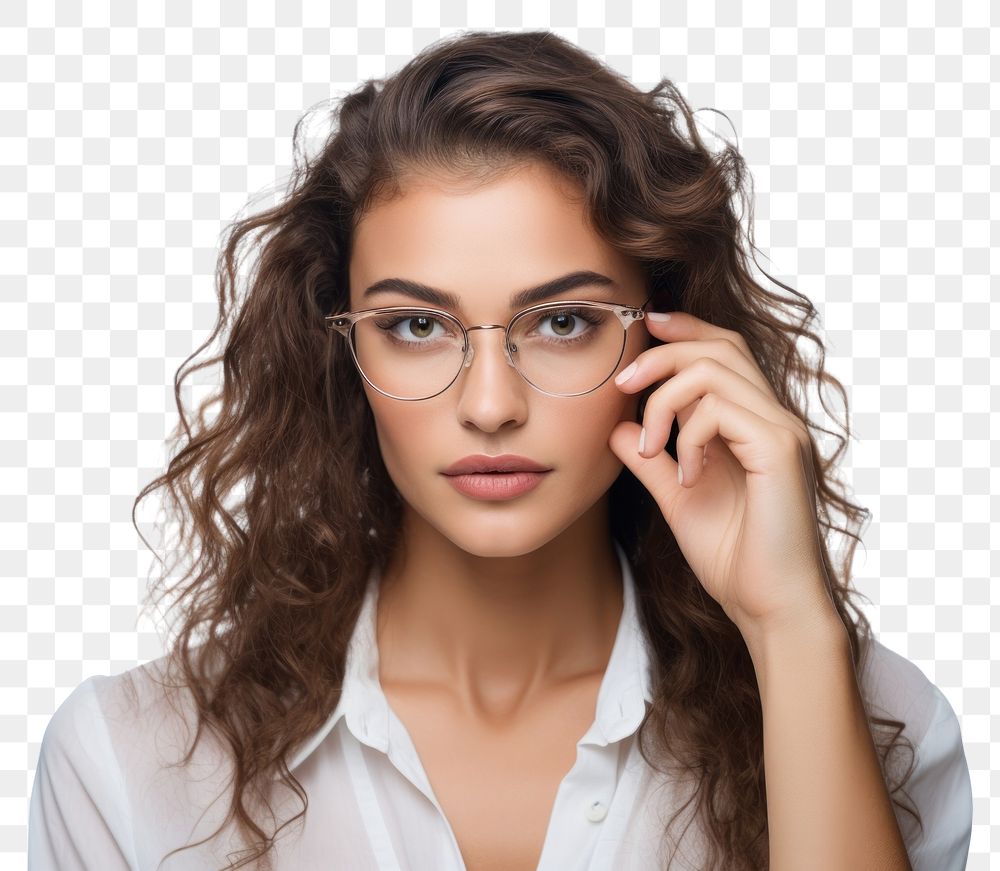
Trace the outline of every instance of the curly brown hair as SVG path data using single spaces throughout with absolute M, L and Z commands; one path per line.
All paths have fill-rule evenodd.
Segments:
M 285 763 L 337 706 L 352 626 L 356 623 L 371 568 L 384 569 L 400 529 L 401 499 L 381 459 L 360 375 L 323 317 L 349 308 L 348 265 L 353 230 L 368 208 L 399 193 L 409 173 L 446 172 L 486 177 L 524 161 L 541 161 L 575 180 L 599 234 L 642 264 L 656 310 L 678 310 L 741 333 L 784 408 L 810 427 L 810 451 L 817 475 L 817 511 L 826 538 L 836 529 L 849 540 L 838 572 L 823 541 L 830 594 L 847 629 L 857 674 L 860 673 L 873 638 L 848 577 L 865 510 L 849 501 L 831 471 L 844 450 L 849 429 L 824 460 L 811 430 L 833 434 L 808 419 L 803 388 L 827 383 L 846 395 L 839 381 L 824 371 L 822 340 L 807 328 L 817 313 L 806 297 L 772 278 L 788 295 L 768 290 L 753 279 L 752 186 L 737 148 L 710 149 L 698 132 L 694 112 L 667 78 L 646 92 L 574 45 L 548 31 L 463 32 L 436 42 L 386 79 L 366 81 L 336 103 L 333 131 L 313 158 L 302 150 L 302 116 L 294 128 L 295 161 L 287 195 L 277 205 L 230 224 L 217 265 L 218 322 L 210 336 L 178 369 L 173 383 L 180 420 L 170 444 L 184 440 L 164 473 L 142 488 L 133 506 L 164 485 L 181 530 L 178 552 L 197 554 L 175 589 L 180 628 L 167 660 L 197 705 L 198 730 L 182 764 L 191 758 L 204 726 L 232 748 L 234 793 L 224 826 L 232 820 L 251 847 L 233 868 L 258 860 L 270 868 L 269 853 L 278 832 L 308 812 L 308 796 Z M 655 698 L 638 733 L 646 763 L 663 773 L 694 775 L 697 789 L 692 796 L 710 850 L 705 868 L 758 869 L 768 865 L 762 710 L 752 659 L 737 628 L 707 595 L 647 491 L 626 467 L 609 491 L 612 531 L 633 564 L 640 614 L 652 648 Z M 868 715 L 884 775 L 893 796 L 910 779 L 913 745 L 902 734 L 904 722 Z M 302 800 L 302 810 L 268 835 L 254 818 L 251 794 L 266 803 L 276 778 Z M 198 369 L 222 362 L 222 386 L 188 420 L 181 399 L 181 382 Z M 911 765 L 899 783 L 891 783 L 888 757 L 898 742 L 910 747 Z M 226 328 L 222 354 L 191 363 Z M 811 364 L 797 347 L 800 336 L 819 346 L 819 361 Z M 246 295 L 237 299 L 246 244 L 255 266 L 245 275 Z M 168 592 L 162 581 L 152 586 L 150 602 Z M 745 235 L 736 201 L 749 208 Z M 676 421 L 666 448 L 675 457 Z M 205 415 L 210 405 L 219 403 L 213 420 Z

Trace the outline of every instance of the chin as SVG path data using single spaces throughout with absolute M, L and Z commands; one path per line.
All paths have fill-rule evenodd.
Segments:
M 549 526 L 553 518 L 549 514 L 546 519 L 549 523 L 542 525 L 539 517 L 506 518 L 501 522 L 476 522 L 473 517 L 465 517 L 462 523 L 447 522 L 437 527 L 440 533 L 456 546 L 471 555 L 484 558 L 510 558 L 532 553 L 552 540 L 556 533 L 556 527 Z
M 515 558 L 531 553 L 547 542 L 541 540 L 536 544 L 527 545 L 523 542 L 502 541 L 495 539 L 481 539 L 470 536 L 470 543 L 452 539 L 453 544 L 471 556 L 486 559 L 494 559 Z
M 439 502 L 432 513 L 419 512 L 425 522 L 456 547 L 473 556 L 484 558 L 513 558 L 534 552 L 551 541 L 573 521 L 569 516 L 562 519 L 546 505 L 536 506 L 530 511 L 511 511 L 508 505 L 503 511 L 489 507 L 490 503 L 480 503 L 471 509 L 455 510 L 444 516 L 440 513 L 443 505 Z

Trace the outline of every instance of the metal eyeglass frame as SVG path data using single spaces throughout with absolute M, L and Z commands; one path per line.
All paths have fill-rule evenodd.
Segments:
M 345 338 L 353 360 L 360 374 L 371 387 L 385 396 L 402 401 L 422 401 L 436 397 L 452 386 L 465 368 L 470 366 L 474 357 L 474 348 L 467 335 L 473 330 L 504 329 L 504 353 L 508 364 L 533 388 L 546 395 L 567 398 L 591 393 L 607 382 L 620 363 L 627 343 L 627 330 L 631 324 L 645 318 L 645 309 L 652 297 L 651 293 L 639 307 L 635 307 L 614 303 L 590 300 L 563 300 L 538 304 L 522 310 L 514 315 L 506 326 L 499 324 L 488 324 L 466 327 L 456 316 L 442 310 L 420 306 L 395 306 L 332 314 L 323 317 L 328 327 Z M 589 390 L 570 394 L 548 392 L 531 382 L 511 359 L 509 339 L 511 326 L 521 318 L 535 312 L 574 306 L 584 305 L 611 311 L 618 317 L 623 327 L 623 340 L 618 359 L 605 379 Z M 453 322 L 462 330 L 465 356 L 454 377 L 445 387 L 430 396 L 414 398 L 396 396 L 381 389 L 368 378 L 358 360 L 351 334 L 357 321 L 372 316 L 401 311 L 426 313 Z

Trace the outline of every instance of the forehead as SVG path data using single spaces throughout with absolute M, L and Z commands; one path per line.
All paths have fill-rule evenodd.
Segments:
M 365 287 L 388 278 L 410 279 L 449 291 L 470 305 L 489 300 L 506 301 L 512 292 L 573 271 L 590 270 L 607 275 L 624 285 L 643 281 L 638 266 L 608 243 L 591 227 L 580 190 L 554 171 L 541 164 L 525 164 L 483 182 L 436 176 L 410 178 L 398 197 L 374 206 L 359 222 L 353 237 L 349 271 L 352 307 L 360 306 Z M 370 305 L 392 305 L 388 296 L 380 297 Z

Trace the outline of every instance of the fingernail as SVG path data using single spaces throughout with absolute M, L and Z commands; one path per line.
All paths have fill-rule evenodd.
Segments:
M 646 312 L 646 317 L 655 322 L 665 322 L 669 320 L 671 316 L 669 313 L 657 312 L 651 312 Z
M 615 379 L 616 384 L 620 385 L 630 378 L 633 375 L 637 368 L 637 362 L 633 361 L 632 363 L 618 374 Z
M 679 484 L 683 485 L 683 470 L 682 466 L 678 463 L 678 480 Z
M 645 443 L 645 434 L 646 436 L 645 427 L 641 428 L 638 446 L 638 451 L 641 455 L 643 451 Z

